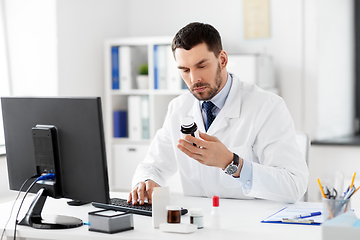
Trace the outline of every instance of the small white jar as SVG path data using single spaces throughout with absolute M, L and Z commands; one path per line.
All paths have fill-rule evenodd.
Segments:
M 190 223 L 193 224 L 197 225 L 198 230 L 199 229 L 202 229 L 204 226 L 203 210 L 199 208 L 193 208 L 189 210 L 190 216 Z

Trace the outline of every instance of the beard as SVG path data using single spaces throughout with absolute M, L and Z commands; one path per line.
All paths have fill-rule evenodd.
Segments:
M 218 93 L 223 80 L 221 76 L 221 67 L 219 62 L 218 66 L 215 78 L 214 77 L 215 86 L 213 87 L 208 83 L 202 83 L 200 82 L 193 85 L 189 87 L 190 92 L 194 95 L 193 96 L 199 100 L 201 100 L 206 101 L 211 99 Z M 198 93 L 194 92 L 194 88 L 198 88 L 200 87 L 206 87 L 206 90 L 207 91 Z

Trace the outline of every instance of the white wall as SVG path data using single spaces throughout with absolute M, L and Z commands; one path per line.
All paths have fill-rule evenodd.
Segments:
M 4 0 L 9 47 L 11 80 L 12 82 L 12 94 L 20 96 L 54 96 L 58 94 L 57 61 L 57 51 L 56 47 L 57 43 L 56 28 L 55 0 Z
M 302 124 L 303 94 L 302 90 L 303 52 L 303 0 L 278 0 L 270 1 L 270 11 L 271 37 L 267 39 L 245 40 L 243 34 L 243 26 L 242 1 L 234 0 L 221 1 L 211 0 L 185 0 L 178 4 L 173 1 L 155 0 L 151 1 L 143 0 L 134 0 L 129 2 L 129 17 L 128 25 L 129 31 L 128 35 L 133 37 L 138 36 L 152 36 L 165 35 L 174 36 L 177 31 L 190 22 L 197 21 L 209 23 L 215 27 L 220 33 L 222 37 L 224 49 L 229 53 L 260 53 L 269 54 L 273 57 L 275 65 L 275 73 L 279 84 L 282 97 L 284 98 L 298 129 L 303 129 Z
M 173 36 L 180 28 L 193 21 L 207 22 L 215 26 L 222 36 L 225 50 L 231 53 L 264 53 L 273 56 L 276 69 L 276 74 L 282 94 L 289 108 L 298 129 L 302 129 L 302 93 L 301 89 L 302 75 L 302 0 L 297 0 L 290 1 L 282 0 L 271 1 L 271 35 L 270 39 L 250 40 L 244 40 L 243 33 L 242 1 L 234 0 L 223 1 L 220 6 L 218 1 L 201 0 L 197 1 L 187 0 L 182 1 L 181 6 L 188 6 L 185 11 L 178 10 L 174 1 L 156 0 L 152 1 L 144 0 L 127 1 L 111 0 L 100 1 L 96 0 L 64 0 L 58 1 L 34 0 L 30 1 L 22 0 L 6 1 L 8 12 L 10 34 L 12 63 L 14 81 L 19 84 L 15 87 L 16 95 L 48 95 L 75 96 L 103 96 L 103 39 L 119 37 L 152 36 L 166 35 Z M 28 85 L 45 85 L 48 89 L 42 92 L 30 87 L 21 88 L 17 87 Z M 20 14 L 26 17 L 27 21 L 22 20 Z M 29 47 L 29 40 L 34 40 Z M 224 10 L 220 15 L 219 8 Z M 16 12 L 22 8 L 24 12 Z
M 110 38 L 123 37 L 127 36 L 128 26 L 127 14 L 129 14 L 127 6 L 129 1 L 109 0 L 60 0 L 56 2 L 58 44 L 57 48 L 58 52 L 59 92 L 60 96 L 103 96 L 104 92 L 104 84 L 103 80 L 104 76 L 104 40 Z
M 79 0 L 74 1 L 68 0 L 4 0 L 9 41 L 10 64 L 13 90 L 13 95 L 24 96 L 103 96 L 103 44 L 105 39 L 110 38 L 126 36 L 127 28 L 127 21 L 125 15 L 127 11 L 127 1 L 109 0 L 93 1 Z
M 322 139 L 353 134 L 354 106 L 354 14 L 353 0 L 305 0 L 304 30 L 304 60 L 305 64 L 304 71 L 305 76 L 303 84 L 305 89 L 305 95 L 304 102 L 305 106 L 304 119 L 304 128 L 313 138 Z

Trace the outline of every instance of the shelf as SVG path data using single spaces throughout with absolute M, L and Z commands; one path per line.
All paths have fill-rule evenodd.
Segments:
M 104 48 L 104 67 L 105 71 L 104 80 L 105 95 L 104 108 L 104 121 L 108 163 L 109 165 L 110 186 L 114 189 L 125 189 L 131 187 L 126 185 L 132 179 L 132 175 L 136 167 L 144 158 L 152 139 L 155 135 L 158 129 L 162 127 L 166 115 L 169 102 L 180 95 L 189 91 L 186 89 L 181 89 L 183 85 L 179 71 L 176 66 L 170 47 L 173 37 L 140 37 L 138 38 L 125 38 L 109 39 L 105 41 Z M 136 80 L 137 70 L 140 64 L 148 63 L 148 77 L 149 89 L 138 89 L 139 86 Z M 117 123 L 116 127 L 118 136 L 124 136 L 126 131 L 128 132 L 127 137 L 119 138 L 114 138 L 114 117 Z M 126 163 L 126 171 L 121 165 Z M 131 128 L 132 133 L 136 132 L 136 134 L 129 134 Z M 116 115 L 113 114 L 117 111 Z

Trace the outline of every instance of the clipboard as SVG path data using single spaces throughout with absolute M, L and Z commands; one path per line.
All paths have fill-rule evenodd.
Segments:
M 322 215 L 309 217 L 309 218 L 298 219 L 297 221 L 284 221 L 283 218 L 291 218 L 294 216 L 311 213 L 313 212 L 322 211 L 322 206 L 320 205 L 319 207 L 315 206 L 308 206 L 305 204 L 294 204 L 280 210 L 261 221 L 261 223 L 268 223 L 289 224 L 314 225 L 316 226 L 320 225 L 324 222 L 323 217 Z M 308 221 L 313 219 L 313 222 Z

